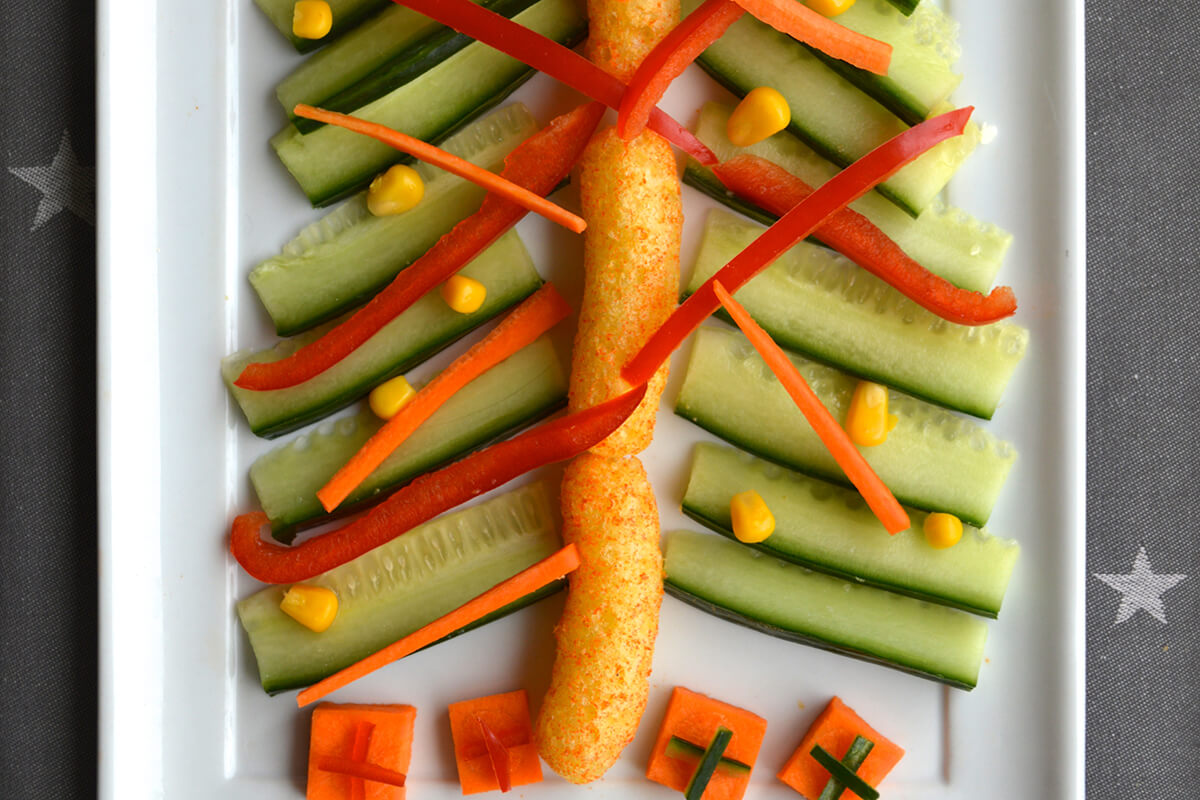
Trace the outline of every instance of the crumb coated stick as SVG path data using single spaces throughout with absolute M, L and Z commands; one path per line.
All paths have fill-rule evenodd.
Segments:
M 557 652 L 549 688 L 538 715 L 534 734 L 539 754 L 553 770 L 575 784 L 599 779 L 633 738 L 646 704 L 663 586 L 657 505 L 643 466 L 635 456 L 617 460 L 584 453 L 567 466 L 562 486 L 563 540 L 577 546 L 581 564 L 569 577 L 569 589 L 562 618 L 556 630 Z
M 680 18 L 680 0 L 588 0 L 589 34 L 586 47 L 587 57 L 594 63 L 627 84 L 631 79 L 644 58 L 675 26 Z
M 631 389 L 619 374 L 624 363 L 638 351 L 675 308 L 678 297 L 679 271 L 678 267 L 683 217 L 675 157 L 669 145 L 655 133 L 647 132 L 625 143 L 612 127 L 595 134 L 580 159 L 581 210 L 589 225 L 584 248 L 584 290 L 573 354 L 569 391 L 570 410 L 586 409 Z M 591 450 L 595 453 L 615 458 L 642 452 L 650 443 L 660 398 L 668 374 L 665 363 L 651 379 L 645 398 L 633 415 L 612 435 Z

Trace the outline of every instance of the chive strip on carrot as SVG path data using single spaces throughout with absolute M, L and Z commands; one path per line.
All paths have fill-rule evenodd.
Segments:
M 464 386 L 526 346 L 569 315 L 570 307 L 552 283 L 547 283 L 512 312 L 483 339 L 458 358 L 422 389 L 361 447 L 354 455 L 316 494 L 327 511 L 331 512 L 431 415 Z
M 401 4 L 501 51 L 544 73 L 613 109 L 619 109 L 626 86 L 619 80 L 574 51 L 497 13 L 468 0 L 393 0 Z M 656 107 L 650 114 L 649 127 L 705 166 L 714 166 L 719 160 L 691 131 Z
M 857 773 L 867 757 L 874 748 L 874 743 L 860 735 L 856 735 L 853 741 L 839 763 L 852 773 Z M 823 788 L 817 800 L 840 800 L 847 786 L 832 775 Z M 815 756 L 816 749 L 821 749 L 825 752 L 819 745 L 815 745 L 809 755 Z
M 794 0 L 735 0 L 740 6 L 762 22 L 830 56 L 879 75 L 887 75 L 892 52 L 890 44 L 860 34 Z
M 481 717 L 475 714 L 474 718 L 486 747 L 489 759 L 496 776 L 497 782 L 502 793 L 510 791 L 512 787 L 511 765 L 509 752 L 494 731 L 486 725 Z
M 928 120 L 899 134 L 847 167 L 790 210 L 704 284 L 683 303 L 623 368 L 622 375 L 630 385 L 639 385 L 648 381 L 661 364 L 720 305 L 711 287 L 718 279 L 731 291 L 735 291 L 801 240 L 809 235 L 834 213 L 863 195 L 907 164 L 942 141 L 961 134 L 972 112 L 973 107 L 965 107 Z
M 350 759 L 331 756 L 323 756 L 318 761 L 318 769 L 323 771 L 346 775 L 352 778 L 404 788 L 406 782 L 406 774 L 372 764 L 360 762 Z
M 569 544 L 557 552 L 493 587 L 460 607 L 388 646 L 300 692 L 297 699 L 298 707 L 304 707 L 351 683 L 444 637 L 568 574 L 579 566 L 579 556 L 574 544 Z
M 811 752 L 812 757 L 823 767 L 831 773 L 831 779 L 841 784 L 863 800 L 879 800 L 879 792 L 868 784 L 852 770 L 838 760 L 831 754 L 819 745 L 814 745 Z
M 518 184 L 426 142 L 383 125 L 357 117 L 298 103 L 294 109 L 295 115 L 329 124 L 371 137 L 391 147 L 474 183 L 550 220 L 576 233 L 582 233 L 587 224 L 582 218 Z
M 366 721 L 359 721 L 355 728 L 355 736 L 352 748 L 352 761 L 364 763 L 367 757 L 371 736 L 375 727 L 373 723 Z M 365 785 L 361 777 L 352 776 L 350 780 L 350 800 L 365 800 Z
M 685 800 L 700 800 L 708 786 L 719 763 L 732 737 L 733 733 L 731 729 L 722 726 L 718 728 L 711 741 L 702 756 L 685 789 Z
M 695 10 L 666 35 L 642 61 L 621 98 L 617 127 L 620 135 L 626 142 L 637 137 L 647 125 L 653 111 L 671 83 L 711 44 L 717 40 L 731 25 L 745 13 L 743 8 L 732 0 L 708 0 Z
M 721 304 L 747 337 L 795 402 L 831 454 L 889 533 L 893 535 L 910 527 L 909 517 L 894 496 L 866 461 L 838 422 L 815 395 L 796 367 L 779 347 L 738 302 L 732 298 L 718 280 L 712 287 Z
M 273 362 L 248 364 L 234 384 L 242 388 L 261 391 L 285 388 L 305 382 L 338 363 L 423 296 L 450 277 L 527 214 L 525 209 L 496 195 L 488 194 L 478 212 L 464 219 L 369 302 L 342 323 L 285 358 Z M 590 103 L 558 117 L 510 152 L 500 175 L 538 193 L 548 194 L 569 174 L 605 112 L 601 103 Z

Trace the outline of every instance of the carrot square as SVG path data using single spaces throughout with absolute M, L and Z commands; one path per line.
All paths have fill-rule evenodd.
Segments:
M 905 751 L 869 725 L 856 713 L 835 696 L 816 719 L 803 738 L 796 750 L 776 776 L 808 800 L 817 800 L 832 775 L 811 756 L 812 747 L 818 744 L 835 757 L 841 759 L 858 735 L 873 741 L 874 745 L 856 774 L 875 788 L 903 757 Z M 840 795 L 843 799 L 856 797 L 847 789 Z
M 467 795 L 500 789 L 484 739 L 474 718 L 477 717 L 494 732 L 509 752 L 511 782 L 514 787 L 543 781 L 541 764 L 533 741 L 527 694 L 525 689 L 456 702 L 448 706 L 456 762 L 463 794 Z
M 416 709 L 408 705 L 381 705 L 320 703 L 312 713 L 306 797 L 310 800 L 348 800 L 351 796 L 351 777 L 318 769 L 317 764 L 322 757 L 352 758 L 356 730 L 359 722 L 368 722 L 374 726 L 371 732 L 365 762 L 406 774 L 409 768 Z M 366 800 L 404 800 L 405 789 L 367 780 L 364 784 Z

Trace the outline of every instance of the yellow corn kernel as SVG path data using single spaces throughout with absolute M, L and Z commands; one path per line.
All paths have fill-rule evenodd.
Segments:
M 302 584 L 295 584 L 287 590 L 280 605 L 281 610 L 301 624 L 320 634 L 329 628 L 338 612 L 338 599 L 336 593 L 325 587 Z
M 461 275 L 454 275 L 441 286 L 440 293 L 443 299 L 450 308 L 460 313 L 466 314 L 473 313 L 481 307 L 486 298 L 486 287 L 478 281 Z
M 783 130 L 790 122 L 790 108 L 787 101 L 782 94 L 772 87 L 757 87 L 747 94 L 737 106 L 727 121 L 727 137 L 736 147 L 748 147 L 769 137 Z
M 376 387 L 370 392 L 368 402 L 371 409 L 379 418 L 386 420 L 390 419 L 415 396 L 416 392 L 409 382 L 402 376 L 397 376 Z
M 369 186 L 367 198 L 368 209 L 375 216 L 383 216 L 400 214 L 413 208 L 422 200 L 425 186 L 420 176 L 412 167 L 405 165 L 394 165 L 374 179 Z
M 868 381 L 860 381 L 855 389 L 846 418 L 845 427 L 851 439 L 855 444 L 866 447 L 876 446 L 885 442 L 890 431 L 896 425 L 898 418 L 894 415 L 888 413 L 888 392 L 885 386 Z
M 937 549 L 943 549 L 951 547 L 958 543 L 962 537 L 963 527 L 961 520 L 952 514 L 938 512 L 929 514 L 924 523 L 923 528 L 926 539 L 931 546 Z
M 299 38 L 308 39 L 320 39 L 326 36 L 332 28 L 333 17 L 331 8 L 325 0 L 299 0 L 294 4 L 293 13 L 293 34 Z
M 738 540 L 747 543 L 758 543 L 769 537 L 775 529 L 775 518 L 759 493 L 753 490 L 749 490 L 737 494 L 731 499 L 730 508 L 733 532 Z
M 805 4 L 813 10 L 827 17 L 834 17 L 846 11 L 855 4 L 855 0 L 805 0 Z

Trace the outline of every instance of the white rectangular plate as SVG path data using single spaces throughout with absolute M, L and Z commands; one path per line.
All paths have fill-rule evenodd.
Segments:
M 269 699 L 259 688 L 251 654 L 233 615 L 233 602 L 254 588 L 226 555 L 229 520 L 255 503 L 245 470 L 268 445 L 252 437 L 219 381 L 217 361 L 231 350 L 271 342 L 270 329 L 244 277 L 248 269 L 316 216 L 265 143 L 282 122 L 271 89 L 298 59 L 248 0 L 181 3 L 164 0 L 102 0 L 100 7 L 100 253 L 101 685 L 101 796 L 107 798 L 288 798 L 302 796 L 307 725 L 291 694 Z M 649 706 L 637 737 L 603 781 L 588 790 L 571 788 L 555 776 L 515 794 L 530 797 L 678 796 L 640 777 L 671 686 L 682 684 L 751 709 L 771 723 L 748 797 L 795 798 L 773 775 L 830 694 L 838 694 L 909 751 L 886 785 L 887 798 L 1082 798 L 1083 354 L 1083 210 L 1082 3 L 952 1 L 951 11 L 962 24 L 964 83 L 956 96 L 977 106 L 976 119 L 997 125 L 999 137 L 973 156 L 949 189 L 951 201 L 1017 235 L 1000 279 L 1015 286 L 1022 303 L 1018 319 L 1032 329 L 1032 347 L 991 427 L 1022 452 L 990 527 L 1020 540 L 1023 552 L 1001 621 L 993 624 L 979 687 L 968 695 L 882 668 L 772 639 L 709 617 L 668 597 L 664 603 Z M 413 798 L 458 798 L 445 707 L 450 701 L 525 686 L 536 704 L 548 680 L 559 598 L 399 663 L 335 695 L 337 701 L 409 702 L 419 708 L 410 788 Z M 663 528 L 693 527 L 678 511 L 690 443 L 707 437 L 664 409 L 655 443 L 644 456 L 659 497 Z M 534 217 L 519 226 L 543 274 L 578 299 L 580 241 Z M 695 69 L 669 93 L 664 106 L 687 122 L 705 98 L 722 93 Z M 577 102 L 572 94 L 540 75 L 517 94 L 542 119 Z M 685 187 L 685 271 L 708 201 Z M 662 408 L 670 409 L 682 369 L 679 357 Z

